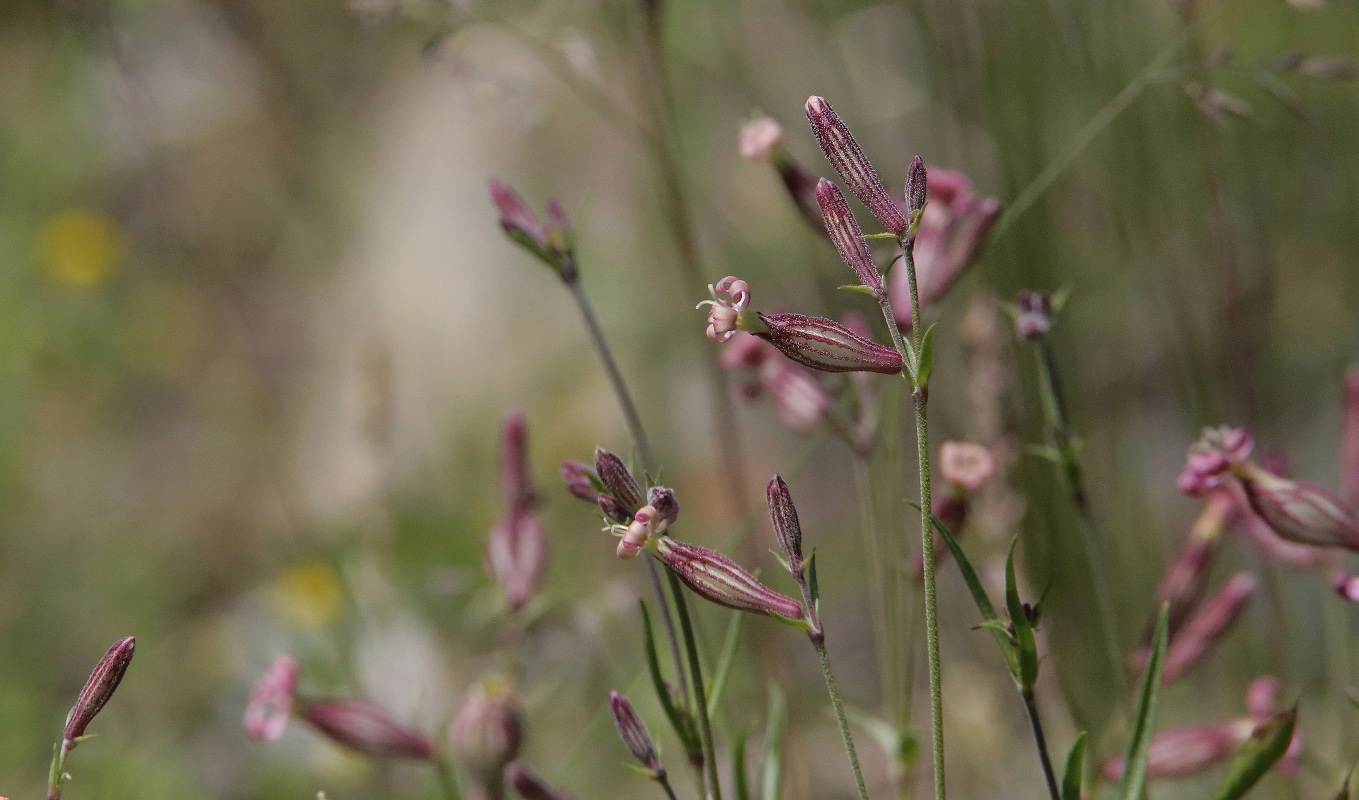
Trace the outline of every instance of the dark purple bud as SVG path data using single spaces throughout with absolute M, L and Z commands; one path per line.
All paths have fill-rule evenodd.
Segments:
M 854 271 L 862 285 L 871 289 L 876 295 L 881 296 L 884 291 L 881 275 L 873 261 L 861 230 L 838 187 L 829 180 L 821 179 L 817 185 L 816 194 L 828 234 L 845 263 Z
M 667 536 L 656 539 L 656 554 L 666 566 L 690 588 L 705 599 L 732 609 L 760 614 L 769 614 L 797 620 L 802 618 L 802 608 L 800 603 L 763 585 L 748 572 L 728 558 L 712 550 L 681 542 Z
M 99 661 L 90 675 L 68 717 L 63 736 L 68 750 L 73 748 L 78 740 L 85 735 L 86 728 L 113 695 L 133 659 L 135 648 L 135 638 L 128 636 L 116 642 Z
M 528 767 L 520 762 L 513 762 L 506 768 L 505 780 L 523 800 L 572 800 L 572 796 L 567 792 L 554 789 Z
M 758 313 L 758 317 L 767 329 L 754 334 L 770 343 L 788 358 L 809 368 L 829 372 L 850 372 L 859 371 L 892 374 L 900 373 L 903 366 L 902 357 L 895 349 L 877 344 L 855 334 L 846 327 L 832 320 L 789 313 L 777 314 Z
M 373 760 L 390 760 L 397 759 L 428 760 L 432 755 L 433 745 L 430 739 L 420 732 L 398 722 L 385 709 L 368 702 L 356 700 L 334 700 L 306 704 L 301 711 L 301 717 L 320 733 L 334 742 Z
M 802 536 L 798 516 L 787 484 L 779 475 L 775 475 L 767 486 L 767 502 L 774 532 L 786 559 L 790 572 L 801 583 L 805 566 L 802 551 Z
M 807 100 L 806 113 L 817 141 L 830 163 L 848 187 L 886 228 L 899 237 L 908 232 L 908 222 L 889 196 L 871 164 L 845 124 L 823 98 L 814 96 Z
M 913 219 L 921 213 L 925 207 L 927 199 L 927 174 L 923 160 L 917 155 L 914 159 L 909 170 L 905 193 L 907 204 L 907 210 Z
M 591 503 L 595 503 L 600 495 L 595 483 L 597 477 L 592 469 L 582 462 L 574 461 L 562 461 L 560 471 L 561 476 L 569 492 L 576 497 Z
M 616 691 L 611 691 L 610 696 L 610 709 L 620 737 L 627 748 L 643 767 L 656 780 L 662 780 L 665 776 L 665 771 L 658 758 L 652 738 L 647 728 L 629 701 Z
M 600 494 L 597 499 L 598 504 L 605 517 L 613 524 L 625 525 L 632 521 L 633 513 L 628 510 L 613 496 L 605 494 Z
M 667 527 L 675 522 L 679 514 L 680 506 L 674 495 L 673 490 L 665 487 L 652 487 L 648 492 L 647 504 L 655 510 L 654 531 L 658 533 L 664 531 Z
M 1050 294 L 1045 292 L 1020 291 L 1017 296 L 1016 302 L 1019 310 L 1015 323 L 1016 333 L 1020 338 L 1030 341 L 1036 341 L 1046 336 L 1051 329 L 1053 323 L 1054 311 Z
M 621 459 L 616 454 L 598 447 L 595 453 L 595 471 L 608 492 L 615 498 L 630 515 L 644 504 L 644 496 L 642 490 Z

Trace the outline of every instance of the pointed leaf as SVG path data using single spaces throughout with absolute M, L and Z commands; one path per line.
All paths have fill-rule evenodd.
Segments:
M 1287 751 L 1291 743 L 1296 722 L 1297 712 L 1295 708 L 1274 715 L 1257 726 L 1248 739 L 1240 746 L 1229 768 L 1228 775 L 1215 796 L 1215 800 L 1240 800 Z
M 772 682 L 769 686 L 769 708 L 764 741 L 761 800 L 780 800 L 783 772 L 783 751 L 787 728 L 786 702 L 782 690 Z
M 715 716 L 717 711 L 738 646 L 742 622 L 747 615 L 741 614 L 733 614 L 729 623 L 723 646 L 709 691 L 707 707 L 709 716 Z
M 1067 758 L 1061 792 L 1061 800 L 1081 800 L 1082 781 L 1087 740 L 1087 733 L 1081 730 L 1072 746 Z
M 931 324 L 926 330 L 922 338 L 916 383 L 920 387 L 927 387 L 932 373 L 933 363 L 934 338 L 935 324 Z
M 838 287 L 839 289 L 849 291 L 865 294 L 872 296 L 876 296 L 876 292 L 871 287 L 859 284 L 861 285 L 842 285 Z
M 1163 604 L 1153 636 L 1151 654 L 1145 670 L 1131 734 L 1124 762 L 1124 773 L 1118 796 L 1120 800 L 1141 800 L 1146 779 L 1146 775 L 1163 677 L 1164 661 L 1168 637 L 1168 604 Z
M 1006 565 L 1006 603 L 1013 632 L 1019 672 L 1014 676 L 1024 690 L 1031 690 L 1036 681 L 1039 665 L 1033 628 L 1028 615 L 1018 594 L 1014 558 L 1018 537 L 1012 538 L 1007 554 Z
M 691 757 L 695 754 L 701 752 L 701 748 L 686 714 L 676 707 L 662 675 L 656 650 L 651 620 L 645 602 L 639 601 L 643 619 L 644 646 L 648 669 L 654 690 L 666 716 L 684 747 L 687 755 Z
M 751 797 L 746 767 L 746 748 L 748 733 L 742 732 L 739 736 L 735 737 L 732 745 L 731 762 L 732 780 L 737 800 L 751 800 Z M 738 617 L 743 615 L 733 615 Z

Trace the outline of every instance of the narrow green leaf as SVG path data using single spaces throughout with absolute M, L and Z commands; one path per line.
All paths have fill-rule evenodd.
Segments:
M 1120 800 L 1141 800 L 1146 778 L 1147 764 L 1150 752 L 1163 677 L 1164 659 L 1168 637 L 1168 605 L 1163 603 L 1152 639 L 1152 648 L 1143 679 L 1131 735 L 1125 757 L 1123 778 L 1120 785 L 1118 796 Z
M 745 731 L 733 739 L 731 757 L 732 782 L 734 787 L 737 800 L 751 800 L 751 797 L 746 767 L 746 747 L 748 735 Z
M 805 560 L 805 564 L 804 568 L 808 579 L 808 584 L 809 594 L 814 605 L 819 605 L 819 585 L 817 567 L 816 552 L 814 548 L 811 553 Z
M 862 238 L 866 240 L 896 240 L 899 238 L 896 234 L 889 232 L 881 232 L 883 233 L 863 234 Z
M 1007 554 L 1006 567 L 1006 603 L 1013 631 L 1019 671 L 1014 676 L 1024 690 L 1030 690 L 1036 681 L 1039 665 L 1035 639 L 1032 626 L 1018 594 L 1014 558 L 1018 537 L 1012 538 Z
M 1226 778 L 1215 796 L 1215 800 L 1240 800 L 1287 751 L 1292 739 L 1298 711 L 1294 708 L 1274 715 L 1257 726 L 1248 739 L 1241 745 L 1232 761 Z
M 1081 731 L 1078 735 L 1069 752 L 1065 767 L 1061 793 L 1061 800 L 1081 800 L 1081 794 L 1087 738 L 1087 732 Z
M 674 703 L 661 671 L 655 645 L 655 640 L 648 609 L 644 601 L 639 601 L 643 619 L 644 646 L 648 669 L 654 690 L 666 716 L 684 747 L 687 755 L 691 757 L 701 752 L 700 744 L 687 717 Z
M 709 717 L 715 716 L 735 657 L 739 641 L 742 622 L 745 618 L 746 614 L 732 614 L 728 627 L 723 646 L 709 691 L 707 706 Z
M 922 337 L 916 384 L 920 387 L 927 387 L 932 373 L 935 324 L 931 324 L 927 329 Z
M 864 285 L 842 285 L 837 288 L 844 290 L 871 295 L 875 295 L 876 293 L 872 288 Z
M 782 691 L 777 685 L 770 683 L 769 688 L 769 708 L 764 743 L 761 800 L 780 800 L 783 774 L 783 751 L 787 728 L 786 700 Z

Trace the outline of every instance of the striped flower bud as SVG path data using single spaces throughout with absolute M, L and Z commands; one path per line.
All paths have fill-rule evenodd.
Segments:
M 596 486 L 597 477 L 592 469 L 582 462 L 574 461 L 563 461 L 560 468 L 560 475 L 570 493 L 580 499 L 593 503 L 598 500 L 600 493 Z
M 72 749 L 84 735 L 87 727 L 108 701 L 116 690 L 132 661 L 135 649 L 135 638 L 128 636 L 116 642 L 99 661 L 87 680 L 68 716 L 63 735 L 66 750 Z
M 276 740 L 281 737 L 292 714 L 296 697 L 299 674 L 298 662 L 291 655 L 280 654 L 269 669 L 254 685 L 246 711 L 244 724 L 247 734 L 256 740 L 264 742 Z
M 813 369 L 829 372 L 850 372 L 859 371 L 893 374 L 901 372 L 903 365 L 901 356 L 895 349 L 877 344 L 855 334 L 846 327 L 832 320 L 789 313 L 773 314 L 759 313 L 758 317 L 767 329 L 752 332 L 772 345 L 791 360 Z
M 396 721 L 388 711 L 374 704 L 359 700 L 336 700 L 306 703 L 299 715 L 320 733 L 333 742 L 373 760 L 428 760 L 433 752 L 433 744 L 427 736 Z
M 779 475 L 775 475 L 767 486 L 767 503 L 775 536 L 782 550 L 791 573 L 801 583 L 805 565 L 802 552 L 802 536 L 799 519 L 787 484 Z
M 649 489 L 647 495 L 647 505 L 654 509 L 656 516 L 655 524 L 657 532 L 662 532 L 670 525 L 676 521 L 680 510 L 680 505 L 675 498 L 673 489 L 657 486 Z
M 1256 580 L 1248 573 L 1242 572 L 1235 575 L 1223 590 L 1208 601 L 1195 615 L 1185 622 L 1183 628 L 1173 640 L 1166 654 L 1163 681 L 1167 686 L 1197 664 L 1222 637 L 1238 618 L 1251 598 L 1256 586 Z
M 907 205 L 907 210 L 913 220 L 924 210 L 927 200 L 927 173 L 923 160 L 917 155 L 913 160 L 909 170 L 905 194 Z
M 709 549 L 677 541 L 671 537 L 660 537 L 655 540 L 656 556 L 694 592 L 710 601 L 732 609 L 760 614 L 768 614 L 793 619 L 802 619 L 802 608 L 800 603 L 763 585 L 748 572 L 727 557 Z
M 1281 538 L 1307 545 L 1338 547 L 1359 551 L 1359 519 L 1344 507 L 1340 500 L 1323 488 L 1314 484 L 1282 478 L 1248 462 L 1244 462 L 1233 467 L 1251 507 Z
M 507 766 L 519 754 L 523 740 L 523 715 L 513 686 L 507 679 L 491 678 L 479 682 L 471 691 L 449 728 L 449 743 L 477 783 L 486 788 L 491 796 L 498 798 Z
M 629 701 L 616 691 L 611 691 L 610 696 L 610 709 L 620 737 L 627 748 L 647 772 L 657 781 L 664 779 L 666 773 L 658 758 L 654 744 L 648 729 Z
M 872 290 L 877 297 L 884 293 L 882 278 L 873 260 L 860 228 L 839 188 L 832 182 L 823 178 L 817 184 L 817 198 L 828 234 L 845 263 L 855 272 L 861 284 Z
M 642 506 L 645 498 L 642 490 L 621 459 L 616 454 L 598 447 L 595 453 L 595 470 L 600 480 L 608 491 L 627 512 L 632 513 Z
M 510 239 L 556 270 L 562 279 L 572 284 L 577 278 L 570 222 L 563 208 L 554 201 L 547 205 L 547 224 L 543 224 L 514 190 L 493 179 L 488 183 L 492 200 L 498 211 L 500 224 Z
M 848 187 L 886 228 L 898 237 L 906 233 L 909 226 L 907 220 L 888 194 L 872 166 L 848 128 L 825 99 L 813 95 L 806 103 L 806 113 L 817 141 L 830 163 Z

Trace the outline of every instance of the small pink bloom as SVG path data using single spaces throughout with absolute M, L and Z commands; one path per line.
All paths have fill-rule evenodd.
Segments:
M 990 450 L 979 444 L 957 441 L 949 441 L 942 444 L 940 450 L 940 473 L 946 481 L 968 492 L 974 492 L 978 490 L 993 477 L 996 471 L 996 461 Z
M 728 276 L 709 288 L 712 299 L 698 303 L 699 308 L 706 304 L 710 306 L 708 321 L 707 336 L 720 343 L 725 343 L 736 333 L 742 316 L 749 304 L 750 294 L 748 284 L 733 276 Z M 725 299 L 718 295 L 727 295 Z
M 1016 303 L 1019 313 L 1015 321 L 1016 335 L 1027 341 L 1038 341 L 1049 333 L 1054 321 L 1054 309 L 1051 296 L 1048 292 L 1032 291 L 1022 291 L 1017 294 Z
M 739 151 L 741 159 L 752 162 L 761 162 L 769 160 L 782 145 L 782 129 L 780 123 L 768 116 L 753 119 L 742 126 L 739 135 Z
M 1150 745 L 1147 774 L 1150 778 L 1182 777 L 1200 773 L 1226 760 L 1250 735 L 1255 725 L 1249 720 L 1235 720 L 1214 725 L 1179 728 L 1155 735 Z M 1108 760 L 1103 769 L 1103 776 L 1111 782 L 1117 782 L 1123 778 L 1124 758 L 1120 756 Z
M 374 760 L 402 759 L 425 760 L 431 757 L 434 744 L 423 734 L 398 722 L 384 709 L 366 701 L 354 700 L 333 700 L 306 704 L 301 713 L 303 719 L 320 733 L 336 743 Z
M 744 332 L 738 332 L 721 352 L 719 359 L 721 366 L 728 370 L 757 367 L 778 356 L 778 352 L 768 343 L 751 334 Z
M 499 214 L 500 225 L 510 239 L 556 270 L 564 281 L 572 284 L 577 278 L 570 222 L 563 208 L 554 201 L 547 205 L 547 224 L 542 223 L 515 191 L 495 180 L 490 180 L 489 187 L 492 200 Z
M 296 697 L 299 674 L 298 662 L 290 655 L 282 654 L 277 656 L 272 666 L 254 685 L 245 715 L 245 728 L 249 736 L 259 741 L 274 741 L 281 737 L 292 714 Z
M 1264 721 L 1279 710 L 1278 698 L 1281 692 L 1281 681 L 1273 676 L 1263 676 L 1256 679 L 1250 684 L 1246 696 L 1246 704 L 1249 715 L 1258 722 Z

